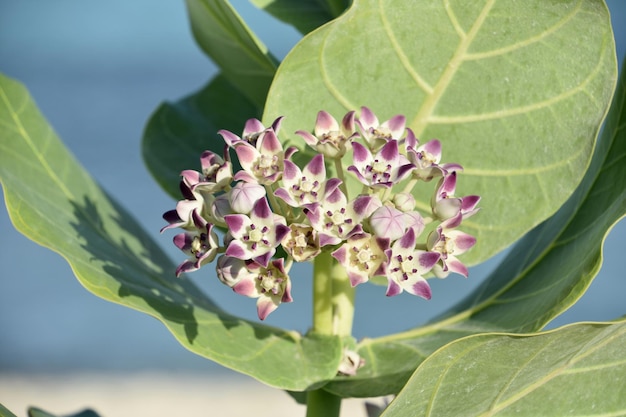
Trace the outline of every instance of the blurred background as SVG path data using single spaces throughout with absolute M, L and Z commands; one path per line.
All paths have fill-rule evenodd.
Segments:
M 176 100 L 201 88 L 216 72 L 216 68 L 197 47 L 190 33 L 183 1 L 115 0 L 100 2 L 92 0 L 18 1 L 0 0 L 0 71 L 24 83 L 45 116 L 68 147 L 101 185 L 129 209 L 178 264 L 183 257 L 171 244 L 171 235 L 157 233 L 163 225 L 162 213 L 174 207 L 175 202 L 164 194 L 146 171 L 140 155 L 140 142 L 146 121 L 162 100 Z M 159 395 L 159 407 L 146 415 L 166 415 L 165 402 L 180 412 L 187 394 L 200 398 L 198 408 L 212 407 L 224 397 L 206 394 L 212 389 L 237 391 L 248 385 L 268 396 L 262 385 L 184 350 L 158 320 L 97 298 L 85 290 L 73 276 L 69 267 L 60 256 L 35 244 L 16 232 L 10 222 L 4 204 L 0 207 L 0 401 L 17 413 L 24 413 L 23 404 L 33 404 L 66 414 L 90 403 L 104 415 L 132 415 L 130 400 L 122 401 L 124 391 L 139 402 L 141 396 L 128 385 L 119 386 L 118 381 L 135 381 L 133 387 L 152 387 L 147 398 Z M 377 336 L 410 328 L 438 314 L 473 289 L 497 263 L 501 256 L 473 269 L 468 280 L 455 276 L 433 282 L 433 299 L 429 302 L 404 294 L 391 300 L 385 297 L 383 287 L 362 285 L 357 292 L 356 337 Z M 609 320 L 625 314 L 626 226 L 623 221 L 614 228 L 606 241 L 604 266 L 587 293 L 576 305 L 552 323 L 551 327 L 583 320 Z M 245 1 L 234 1 L 235 7 L 276 56 L 281 60 L 301 37 L 295 30 L 277 21 Z M 311 321 L 309 268 L 305 265 L 299 273 L 305 278 L 294 280 L 294 303 L 282 306 L 267 319 L 268 324 L 306 331 Z M 190 277 L 224 307 L 245 318 L 256 319 L 255 301 L 238 296 L 218 282 L 209 268 Z M 620 62 L 626 53 L 626 1 L 609 0 Z M 117 384 L 111 398 L 91 398 L 87 392 L 106 392 Z M 294 402 L 282 393 L 278 399 L 288 407 Z M 400 313 L 410 321 L 396 320 Z

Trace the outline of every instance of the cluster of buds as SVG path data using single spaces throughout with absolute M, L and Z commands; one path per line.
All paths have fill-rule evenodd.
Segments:
M 313 132 L 300 130 L 295 133 L 317 152 L 302 168 L 294 162 L 295 146 L 284 149 L 277 136 L 283 118 L 277 118 L 269 128 L 256 119 L 247 120 L 241 137 L 224 129 L 218 132 L 225 142 L 223 156 L 205 150 L 200 159 L 202 171 L 187 170 L 182 172 L 181 190 L 184 197 L 173 210 L 165 213 L 163 218 L 170 224 L 161 229 L 180 228 L 185 230 L 174 237 L 174 244 L 189 256 L 176 270 L 176 275 L 197 270 L 216 258 L 217 277 L 237 293 L 257 299 L 258 317 L 263 320 L 282 303 L 292 301 L 289 271 L 293 263 L 313 260 L 322 251 L 328 251 L 344 268 L 353 287 L 377 276 L 387 277 L 388 282 L 386 294 L 391 297 L 404 291 L 428 299 L 432 296 L 425 277 L 429 272 L 442 279 L 452 272 L 467 276 L 467 267 L 456 257 L 475 245 L 475 238 L 459 230 L 462 221 L 477 212 L 478 196 L 455 197 L 457 174 L 463 168 L 456 163 L 441 164 L 441 143 L 435 139 L 421 145 L 401 114 L 381 123 L 370 109 L 362 106 L 359 119 L 352 110 L 339 122 L 327 112 L 319 111 Z M 420 211 L 413 193 L 417 182 L 438 180 L 427 214 Z M 362 184 L 359 195 L 350 195 L 346 182 L 347 174 Z M 231 149 L 237 158 L 242 169 L 233 173 Z M 220 242 L 215 229 L 226 230 Z M 350 160 L 344 173 L 342 159 Z

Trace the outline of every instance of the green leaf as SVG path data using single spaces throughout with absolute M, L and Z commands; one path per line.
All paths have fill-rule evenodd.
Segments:
M 56 417 L 56 415 L 47 412 L 41 409 L 35 407 L 31 407 L 28 411 L 29 417 Z M 65 416 L 66 417 L 100 417 L 97 413 L 89 409 L 87 409 L 77 413 Z
M 518 2 L 487 0 L 469 2 L 429 0 L 416 3 L 411 0 L 355 0 L 351 8 L 337 19 L 308 35 L 293 49 L 280 66 L 269 93 L 264 115 L 266 121 L 280 115 L 286 116 L 281 129 L 281 138 L 299 129 L 313 129 L 317 110 L 324 109 L 339 119 L 348 110 L 369 106 L 382 121 L 398 114 L 406 115 L 408 124 L 423 142 L 435 137 L 442 141 L 444 161 L 461 163 L 465 168 L 458 185 L 459 195 L 477 194 L 482 196 L 481 212 L 464 223 L 464 229 L 478 237 L 478 244 L 462 258 L 470 265 L 486 259 L 505 248 L 552 214 L 566 201 L 580 181 L 589 163 L 595 139 L 613 92 L 616 75 L 615 48 L 607 9 L 602 0 L 574 0 L 555 2 L 532 0 Z M 428 208 L 429 192 L 421 192 L 416 197 Z M 354 192 L 360 190 L 360 184 L 350 176 L 349 188 Z M 344 167 L 352 162 L 345 157 Z
M 10 411 L 0 403 L 0 417 L 18 417 Z
M 443 316 L 425 326 L 394 335 L 362 341 L 358 350 L 367 362 L 356 377 L 339 379 L 324 387 L 338 395 L 364 397 L 396 393 L 421 361 L 441 346 L 463 336 L 486 332 L 530 332 L 538 330 L 577 301 L 584 293 L 598 272 L 602 263 L 602 244 L 612 226 L 626 214 L 626 74 L 623 71 L 620 83 L 591 163 L 584 179 L 573 195 L 557 214 L 533 230 L 518 243 L 495 271 L 473 293 Z
M 250 0 L 255 6 L 266 11 L 276 18 L 286 23 L 291 25 L 301 33 L 306 34 L 334 18 L 328 9 L 318 0 L 301 0 L 297 1 L 289 0 Z
M 224 142 L 217 132 L 221 129 L 230 130 L 237 134 L 241 132 L 247 119 L 260 116 L 260 111 L 243 95 L 236 90 L 223 75 L 219 75 L 199 91 L 173 103 L 162 103 L 150 118 L 145 129 L 142 144 L 142 151 L 145 163 L 156 181 L 174 198 L 180 199 L 180 172 L 186 169 L 200 169 L 200 155 L 205 150 L 210 150 L 220 155 L 224 153 Z
M 423 362 L 397 397 L 382 415 L 386 417 L 421 416 L 456 416 L 460 415 L 483 416 L 556 416 L 575 415 L 594 416 L 625 415 L 626 405 L 626 322 L 616 324 L 600 323 L 579 324 L 536 335 L 513 335 L 501 334 L 479 335 L 462 339 L 443 347 Z
M 244 95 L 259 108 L 263 108 L 268 90 L 276 69 L 277 61 L 269 52 L 266 46 L 260 41 L 227 0 L 186 0 L 187 7 L 193 35 L 201 48 L 221 69 L 225 77 Z
M 144 312 L 162 321 L 183 346 L 198 354 L 239 372 L 250 375 L 271 386 L 299 391 L 313 387 L 335 375 L 341 356 L 341 340 L 335 337 L 304 337 L 296 332 L 279 329 L 235 317 L 224 312 L 189 280 L 173 278 L 175 267 L 159 247 L 125 210 L 99 187 L 62 144 L 40 113 L 22 85 L 0 74 L 0 181 L 3 187 L 8 211 L 15 228 L 32 240 L 57 252 L 67 260 L 79 281 L 90 291 L 102 298 Z

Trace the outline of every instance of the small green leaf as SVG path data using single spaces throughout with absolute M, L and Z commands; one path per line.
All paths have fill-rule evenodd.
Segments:
M 444 162 L 460 162 L 466 170 L 459 176 L 458 195 L 475 194 L 482 196 L 481 212 L 464 223 L 464 229 L 478 238 L 478 244 L 462 258 L 465 263 L 475 264 L 504 249 L 557 210 L 571 194 L 579 183 L 589 163 L 595 140 L 612 95 L 616 77 L 615 47 L 607 8 L 602 0 L 575 0 L 561 1 L 529 0 L 521 2 L 487 0 L 471 1 L 356 0 L 346 13 L 303 39 L 288 55 L 279 68 L 269 93 L 264 115 L 266 122 L 280 115 L 286 116 L 281 129 L 282 140 L 298 129 L 313 129 L 317 111 L 324 109 L 339 119 L 348 110 L 369 106 L 382 121 L 398 114 L 405 114 L 408 124 L 422 142 L 435 138 L 442 141 Z M 430 187 L 416 190 L 423 207 L 429 207 Z M 349 175 L 348 189 L 355 195 L 362 185 Z M 351 164 L 349 156 L 344 159 L 344 167 Z
M 259 117 L 260 111 L 243 95 L 236 90 L 223 76 L 219 75 L 199 91 L 173 103 L 162 103 L 150 118 L 145 129 L 142 144 L 142 151 L 145 162 L 149 170 L 158 183 L 174 198 L 180 199 L 179 183 L 181 170 L 190 169 L 200 170 L 200 155 L 205 150 L 210 150 L 220 155 L 224 152 L 224 142 L 217 132 L 221 129 L 226 129 L 238 134 L 242 131 L 246 120 L 253 117 Z
M 297 1 L 289 0 L 250 0 L 255 6 L 266 11 L 276 18 L 286 23 L 291 25 L 301 33 L 306 34 L 334 18 L 334 17 L 323 3 L 318 0 L 301 0 Z
M 0 417 L 18 417 L 10 411 L 0 403 Z
M 466 299 L 443 316 L 424 326 L 406 332 L 361 342 L 359 352 L 367 363 L 355 377 L 338 379 L 324 388 L 344 397 L 365 397 L 396 393 L 417 366 L 436 349 L 460 337 L 485 332 L 530 332 L 538 330 L 577 301 L 584 293 L 598 272 L 602 263 L 602 245 L 612 226 L 626 214 L 626 72 L 623 72 L 609 115 L 586 176 L 576 191 L 558 213 L 532 231 L 519 242 L 496 270 Z
M 32 240 L 59 253 L 67 260 L 79 281 L 90 291 L 102 298 L 144 312 L 162 321 L 183 346 L 198 354 L 239 372 L 250 375 L 271 386 L 298 391 L 317 386 L 335 375 L 341 356 L 341 340 L 336 337 L 306 336 L 234 317 L 221 309 L 189 280 L 174 278 L 175 267 L 160 248 L 127 212 L 99 187 L 62 144 L 41 114 L 22 85 L 0 74 L 0 178 L 9 214 L 16 229 Z
M 243 94 L 259 108 L 263 108 L 266 96 L 277 66 L 277 61 L 269 52 L 267 48 L 257 37 L 227 0 L 186 0 L 193 35 L 201 48 L 221 69 L 225 77 Z
M 31 407 L 28 411 L 29 417 L 57 417 L 57 415 L 49 413 L 41 409 L 35 407 Z M 63 416 L 64 417 L 100 417 L 95 411 L 88 409 L 79 412 L 74 414 Z
M 592 416 L 618 416 L 626 412 L 626 322 L 612 324 L 604 323 L 588 323 L 572 325 L 556 330 L 534 335 L 491 334 L 468 337 L 452 343 L 439 350 L 422 363 L 406 385 L 381 416 L 388 417 L 430 416 L 437 417 L 466 415 L 477 416 L 563 416 L 567 415 Z

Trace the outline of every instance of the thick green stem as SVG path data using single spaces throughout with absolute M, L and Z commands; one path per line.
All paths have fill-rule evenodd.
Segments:
M 354 300 L 355 290 L 351 285 L 344 268 L 327 252 L 322 252 L 315 258 L 314 265 L 313 290 L 313 332 L 326 335 L 351 336 L 354 313 Z M 339 417 L 341 398 L 321 389 L 308 392 L 307 403 L 307 417 Z
M 307 410 L 306 417 L 335 417 L 340 415 L 341 398 L 322 389 L 311 391 L 307 393 Z
M 355 290 L 350 284 L 344 268 L 327 252 L 322 252 L 316 258 L 314 262 L 313 293 L 313 331 L 320 334 L 330 335 L 347 336 L 351 335 L 354 312 L 354 298 Z

